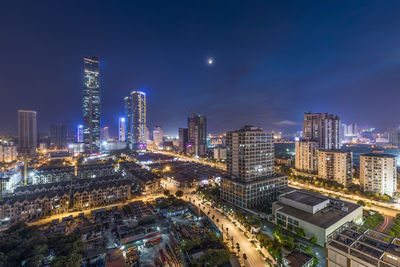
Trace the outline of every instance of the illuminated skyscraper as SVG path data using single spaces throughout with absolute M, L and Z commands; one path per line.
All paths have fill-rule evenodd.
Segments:
M 125 118 L 120 118 L 119 121 L 119 141 L 121 142 L 125 142 L 126 140 L 126 129 Z
M 135 149 L 142 146 L 146 145 L 146 131 L 147 133 L 146 124 L 146 93 L 139 91 L 132 91 L 130 95 L 124 98 L 125 102 L 125 108 L 127 124 L 127 141 L 131 149 Z
M 193 153 L 197 156 L 205 156 L 207 151 L 207 121 L 206 116 L 193 114 L 193 116 L 188 118 L 188 137 L 190 144 L 191 142 L 194 147 L 193 148 Z
M 84 57 L 84 76 L 83 99 L 83 128 L 85 148 L 85 152 L 90 153 L 94 153 L 100 151 L 100 98 L 99 75 L 99 66 L 100 58 L 96 56 L 89 57 Z
M 83 138 L 83 125 L 79 125 L 77 128 L 77 132 L 76 136 L 77 142 L 82 143 L 83 143 L 84 139 Z
M 36 112 L 34 111 L 18 110 L 18 133 L 19 137 L 18 148 L 18 154 L 26 156 L 36 156 L 37 140 L 37 129 Z
M 310 141 L 316 141 L 318 144 L 318 148 L 323 149 L 340 149 L 340 120 L 338 116 L 333 114 L 323 113 L 305 113 L 303 123 L 303 139 Z

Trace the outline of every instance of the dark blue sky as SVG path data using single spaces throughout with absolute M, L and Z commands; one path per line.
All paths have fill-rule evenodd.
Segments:
M 123 113 L 123 99 L 131 90 L 142 88 L 147 92 L 149 126 L 162 125 L 167 133 L 177 133 L 177 128 L 185 126 L 189 111 L 208 115 L 209 131 L 214 133 L 236 128 L 245 124 L 256 124 L 268 129 L 294 131 L 299 128 L 304 111 L 339 113 L 344 122 L 355 122 L 384 129 L 396 127 L 400 124 L 398 105 L 400 97 L 400 1 L 145 1 L 10 1 L 0 3 L 0 133 L 17 132 L 17 109 L 32 109 L 38 111 L 38 126 L 40 132 L 48 131 L 50 123 L 59 121 L 75 127 L 81 120 L 82 60 L 83 55 L 97 55 L 101 56 L 102 120 L 115 134 L 118 119 Z M 207 66 L 206 61 L 209 56 L 215 59 L 214 66 Z

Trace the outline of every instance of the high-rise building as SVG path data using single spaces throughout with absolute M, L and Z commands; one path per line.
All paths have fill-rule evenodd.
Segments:
M 52 148 L 59 149 L 63 149 L 67 147 L 67 126 L 61 123 L 57 123 L 53 125 L 51 125 L 50 134 L 50 147 Z
M 139 91 L 132 91 L 129 96 L 125 97 L 125 108 L 127 123 L 127 140 L 131 148 L 132 149 L 140 147 L 146 144 L 146 128 L 147 123 L 146 118 L 146 93 Z
M 336 181 L 346 187 L 348 187 L 352 182 L 352 171 L 353 157 L 352 152 L 348 151 L 336 150 L 318 150 L 318 176 L 324 179 Z
M 109 128 L 110 127 L 106 126 L 102 128 L 101 131 L 101 140 L 106 141 L 108 141 L 110 139 L 109 134 Z
M 396 157 L 393 155 L 387 154 L 371 153 L 360 155 L 360 182 L 361 188 L 365 191 L 381 194 L 381 195 L 385 194 L 391 196 L 396 192 L 397 188 L 397 166 Z
M 0 162 L 9 162 L 13 161 L 17 159 L 17 147 L 11 142 L 5 141 L 1 141 L 0 139 Z
M 207 121 L 206 116 L 193 114 L 193 116 L 188 118 L 188 137 L 189 143 L 193 144 L 193 154 L 196 156 L 205 156 L 207 153 Z
M 119 121 L 119 141 L 121 142 L 125 142 L 126 140 L 126 127 L 125 118 L 120 118 Z
M 188 138 L 188 128 L 179 128 L 179 153 L 187 153 Z
M 23 156 L 36 156 L 37 140 L 37 120 L 35 111 L 18 110 L 18 132 L 19 136 L 18 149 L 18 153 Z
M 303 123 L 303 140 L 316 141 L 318 144 L 318 148 L 323 149 L 340 149 L 340 118 L 336 115 L 325 113 L 305 113 Z
M 85 151 L 88 153 L 97 153 L 100 149 L 100 97 L 99 74 L 99 68 L 100 58 L 96 56 L 89 57 L 84 57 L 84 76 L 83 99 L 83 131 L 84 135 Z
M 84 141 L 83 126 L 84 125 L 80 125 L 77 127 L 76 140 L 79 143 L 83 143 Z
M 223 177 L 221 181 L 221 198 L 230 203 L 243 208 L 248 208 L 264 204 L 271 201 L 275 200 L 277 195 L 277 190 L 287 186 L 287 176 L 274 176 L 274 151 L 273 134 L 270 132 L 265 132 L 262 128 L 250 126 L 246 126 L 236 131 L 228 132 L 226 136 L 227 154 L 227 177 Z
M 161 126 L 155 126 L 153 130 L 153 140 L 156 147 L 160 146 L 161 144 L 162 146 L 163 138 L 163 130 Z
M 310 173 L 316 173 L 318 169 L 318 143 L 314 141 L 298 141 L 295 145 L 295 167 L 297 170 L 304 171 Z

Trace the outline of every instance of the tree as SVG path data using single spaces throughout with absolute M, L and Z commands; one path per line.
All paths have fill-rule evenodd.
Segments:
M 170 195 L 170 191 L 167 189 L 165 190 L 163 191 L 165 192 L 163 192 L 165 196 L 169 197 L 168 196 Z
M 247 260 L 247 256 L 244 252 L 243 254 L 243 259 L 246 260 Z
M 296 229 L 296 234 L 302 237 L 305 237 L 305 234 L 304 229 L 303 229 L 299 227 Z
M 358 200 L 357 203 L 358 204 L 362 206 L 366 206 L 366 205 L 365 201 L 362 200 Z
M 183 191 L 179 190 L 175 193 L 175 196 L 179 198 L 183 196 Z
M 313 244 L 316 244 L 317 242 L 317 238 L 314 236 L 310 238 L 310 242 Z

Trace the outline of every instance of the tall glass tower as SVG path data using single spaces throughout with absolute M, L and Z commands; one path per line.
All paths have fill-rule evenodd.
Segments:
M 83 99 L 83 129 L 85 148 L 85 153 L 97 153 L 100 149 L 100 98 L 99 75 L 99 66 L 100 58 L 97 56 L 92 56 L 88 57 L 84 57 L 84 76 Z
M 146 129 L 147 125 L 146 114 L 146 93 L 139 91 L 132 91 L 129 96 L 124 98 L 125 102 L 126 123 L 127 127 L 127 141 L 132 149 L 136 149 L 145 146 L 146 142 Z

